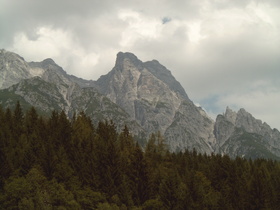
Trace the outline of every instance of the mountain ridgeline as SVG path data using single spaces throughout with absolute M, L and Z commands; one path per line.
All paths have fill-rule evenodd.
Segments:
M 96 81 L 81 79 L 67 73 L 51 59 L 47 59 L 41 62 L 26 62 L 20 55 L 0 49 L 0 103 L 3 108 L 14 107 L 18 100 L 26 111 L 33 105 L 42 116 L 50 116 L 53 110 L 59 111 L 64 110 L 68 117 L 72 117 L 75 113 L 84 112 L 95 124 L 105 119 L 114 121 L 118 131 L 121 131 L 126 124 L 136 140 L 144 147 L 149 136 L 153 133 L 159 132 L 164 136 L 165 142 L 171 152 L 176 152 L 195 149 L 199 152 L 209 154 L 213 153 L 226 154 L 233 158 L 237 156 L 249 158 L 265 158 L 280 159 L 280 132 L 276 129 L 272 129 L 266 124 L 256 119 L 242 108 L 237 113 L 227 108 L 225 113 L 217 116 L 216 122 L 212 120 L 202 108 L 195 105 L 188 96 L 181 84 L 176 80 L 168 69 L 155 60 L 143 62 L 131 53 L 118 53 L 115 65 L 109 73 L 102 76 Z

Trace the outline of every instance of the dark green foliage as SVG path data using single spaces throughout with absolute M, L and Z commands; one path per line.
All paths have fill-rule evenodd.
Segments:
M 126 125 L 121 133 L 117 133 L 114 123 L 106 121 L 102 122 L 95 128 L 89 117 L 82 112 L 76 115 L 70 121 L 63 111 L 59 113 L 54 111 L 51 117 L 46 119 L 39 116 L 33 107 L 24 114 L 18 102 L 13 109 L 3 110 L 0 106 L 0 209 L 146 209 L 279 209 L 280 197 L 280 162 L 262 159 L 248 160 L 238 157 L 233 160 L 226 155 L 222 156 L 213 154 L 210 156 L 197 153 L 196 150 L 170 154 L 160 133 L 152 134 L 144 150 L 135 142 Z

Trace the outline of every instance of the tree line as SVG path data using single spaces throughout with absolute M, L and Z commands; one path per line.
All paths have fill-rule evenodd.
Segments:
M 145 148 L 141 148 L 130 133 L 126 125 L 119 134 L 116 127 L 112 121 L 99 122 L 97 126 L 93 126 L 91 119 L 82 112 L 69 119 L 64 112 L 53 111 L 49 118 L 39 116 L 34 107 L 24 113 L 18 102 L 13 109 L 4 109 L 0 107 L 0 209 L 125 209 L 241 209 L 278 209 L 280 201 L 280 164 L 276 161 L 263 159 L 249 160 L 241 158 L 231 159 L 226 155 L 214 154 L 210 155 L 198 154 L 195 150 L 176 153 L 170 153 L 160 133 L 152 134 L 147 141 Z

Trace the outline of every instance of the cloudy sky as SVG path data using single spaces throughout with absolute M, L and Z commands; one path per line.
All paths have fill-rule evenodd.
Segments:
M 205 108 L 214 119 L 216 114 L 224 112 L 227 105 L 237 112 L 242 107 L 259 119 L 280 130 L 280 0 L 149 0 L 83 0 L 79 1 L 59 0 L 0 0 L 0 47 L 18 53 L 28 61 L 40 61 L 48 57 L 52 58 L 69 73 L 87 79 L 95 80 L 112 69 L 118 52 L 133 52 L 142 62 L 155 59 L 168 68 L 184 87 L 191 100 Z

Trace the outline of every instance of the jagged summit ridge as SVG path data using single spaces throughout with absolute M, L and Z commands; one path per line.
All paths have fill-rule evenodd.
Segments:
M 226 112 L 222 115 L 218 115 L 215 124 L 214 134 L 215 134 L 217 142 L 216 147 L 215 145 L 216 152 L 228 154 L 233 157 L 237 156 L 241 156 L 254 158 L 259 157 L 266 157 L 275 158 L 280 156 L 280 132 L 276 129 L 271 129 L 268 124 L 260 120 L 255 118 L 248 112 L 243 108 L 236 112 L 227 107 Z

